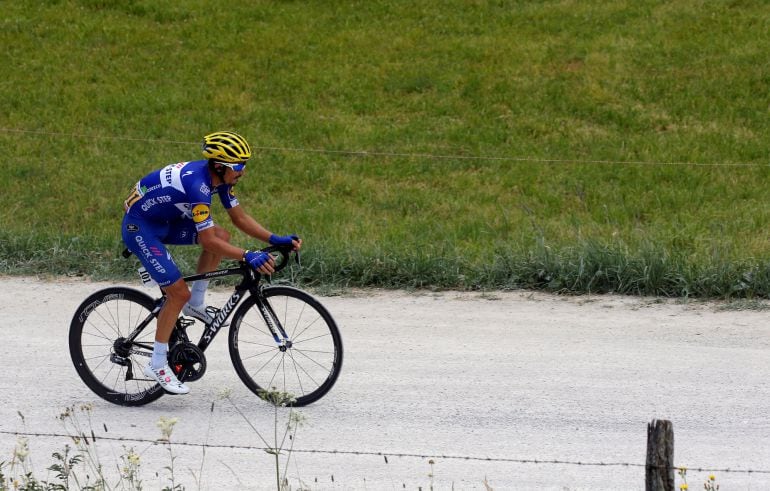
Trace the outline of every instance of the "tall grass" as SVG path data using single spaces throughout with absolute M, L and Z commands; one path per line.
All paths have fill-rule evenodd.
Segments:
M 699 264 L 650 243 L 635 252 L 620 244 L 607 245 L 596 241 L 586 241 L 571 247 L 555 248 L 542 242 L 530 249 L 491 248 L 481 263 L 471 263 L 468 258 L 452 252 L 413 250 L 398 255 L 377 248 L 364 252 L 348 249 L 335 250 L 324 244 L 302 254 L 302 267 L 281 275 L 308 286 L 323 287 L 352 287 L 361 286 L 415 289 L 535 289 L 561 293 L 612 293 L 674 297 L 770 298 L 770 262 L 740 261 L 715 257 L 709 262 Z M 44 239 L 36 241 L 0 235 L 0 268 L 17 274 L 87 276 L 97 280 L 137 281 L 137 263 L 133 258 L 123 259 L 116 245 L 95 241 Z M 181 269 L 192 272 L 196 263 L 197 249 L 176 247 L 172 249 Z
M 239 190 L 242 204 L 261 222 L 278 233 L 298 233 L 306 239 L 305 282 L 394 287 L 483 288 L 518 287 L 678 295 L 766 295 L 763 270 L 768 258 L 768 106 L 766 54 L 770 45 L 770 9 L 759 0 L 601 2 L 546 1 L 358 2 L 217 2 L 190 0 L 167 4 L 146 1 L 64 0 L 56 2 L 21 2 L 5 5 L 0 34 L 2 64 L 0 130 L 5 179 L 0 194 L 0 263 L 3 273 L 87 274 L 102 278 L 130 275 L 129 261 L 117 260 L 122 199 L 129 186 L 145 173 L 169 162 L 199 158 L 197 141 L 210 130 L 235 129 L 258 149 Z M 226 225 L 223 211 L 214 209 L 214 219 Z M 247 238 L 235 232 L 238 244 L 254 246 Z

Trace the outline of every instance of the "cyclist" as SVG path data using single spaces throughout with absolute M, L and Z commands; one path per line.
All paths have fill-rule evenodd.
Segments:
M 225 229 L 214 223 L 211 214 L 212 193 L 216 193 L 234 225 L 249 236 L 274 245 L 293 245 L 295 250 L 301 247 L 302 241 L 295 235 L 277 236 L 266 229 L 242 209 L 232 188 L 245 173 L 246 162 L 251 156 L 251 148 L 243 137 L 235 133 L 222 131 L 205 135 L 202 147 L 204 160 L 175 163 L 151 172 L 137 182 L 124 202 L 125 214 L 122 224 L 122 238 L 129 250 L 134 253 L 151 276 L 165 292 L 166 300 L 158 316 L 155 340 L 151 361 L 144 369 L 145 375 L 157 381 L 168 392 L 185 395 L 190 389 L 178 380 L 167 362 L 168 342 L 180 312 L 210 324 L 217 309 L 206 306 L 205 297 L 208 281 L 195 281 L 190 291 L 171 255 L 163 244 L 186 245 L 198 244 L 203 248 L 197 264 L 197 273 L 215 270 L 223 257 L 244 261 L 261 274 L 271 274 L 274 270 L 274 262 L 270 254 L 245 250 L 229 243 L 230 235 Z

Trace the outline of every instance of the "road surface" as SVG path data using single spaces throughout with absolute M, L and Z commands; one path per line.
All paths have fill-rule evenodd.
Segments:
M 297 434 L 287 476 L 293 489 L 472 489 L 511 489 L 643 489 L 647 423 L 656 418 L 674 422 L 676 465 L 687 466 L 690 489 L 699 489 L 711 473 L 723 489 L 770 489 L 770 473 L 725 472 L 718 469 L 770 471 L 770 313 L 762 308 L 740 309 L 733 305 L 612 296 L 563 297 L 531 292 L 454 293 L 450 292 L 356 291 L 334 296 L 317 295 L 337 319 L 345 341 L 345 366 L 335 388 L 317 404 L 298 410 L 306 421 Z M 121 457 L 131 448 L 140 455 L 140 475 L 147 490 L 172 485 L 169 468 L 173 455 L 174 483 L 189 489 L 275 489 L 275 466 L 272 455 L 250 447 L 265 447 L 257 433 L 272 441 L 275 425 L 272 407 L 254 397 L 240 382 L 230 364 L 224 335 L 217 338 L 207 354 L 208 371 L 187 396 L 167 396 L 143 408 L 120 408 L 99 399 L 79 380 L 69 358 L 67 334 L 72 313 L 87 295 L 109 285 L 77 279 L 0 278 L 2 298 L 0 377 L 0 462 L 12 460 L 18 433 L 68 433 L 58 416 L 68 407 L 94 403 L 89 413 L 77 411 L 82 425 L 98 437 L 95 453 L 114 480 Z M 28 464 L 38 478 L 53 480 L 51 452 L 62 451 L 68 439 L 54 436 L 30 436 Z M 178 418 L 170 441 L 189 445 L 161 445 L 150 442 L 160 437 L 159 418 Z M 211 305 L 224 303 L 228 292 L 216 287 L 209 295 Z M 223 388 L 233 389 L 230 401 L 218 398 Z M 287 410 L 279 411 L 280 426 Z M 567 463 L 530 463 L 535 460 Z

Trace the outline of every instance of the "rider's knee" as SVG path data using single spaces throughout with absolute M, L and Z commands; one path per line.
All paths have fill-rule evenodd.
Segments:
M 184 304 L 188 302 L 191 297 L 191 293 L 188 287 L 185 282 L 180 280 L 169 287 L 165 289 L 166 296 L 168 301 L 177 304 Z

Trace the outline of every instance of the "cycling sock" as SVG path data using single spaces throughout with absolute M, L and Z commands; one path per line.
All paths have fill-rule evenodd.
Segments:
M 154 369 L 158 369 L 162 367 L 167 364 L 167 360 L 168 344 L 155 341 L 151 361 L 151 367 Z
M 191 291 L 191 297 L 188 303 L 191 305 L 198 306 L 205 305 L 205 296 L 209 282 L 209 280 L 199 280 L 194 282 Z

